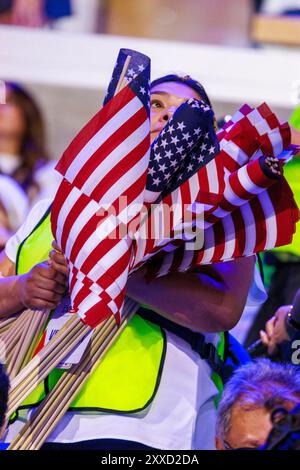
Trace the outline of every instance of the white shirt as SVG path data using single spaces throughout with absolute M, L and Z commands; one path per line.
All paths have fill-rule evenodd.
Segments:
M 21 162 L 21 157 L 17 155 L 8 154 L 4 153 L 0 153 L 0 171 L 8 175 L 12 175 L 15 170 L 20 166 Z
M 167 450 L 214 449 L 214 441 L 216 412 L 214 404 L 214 399 L 218 392 L 210 378 L 211 372 L 210 368 L 190 346 L 179 337 L 167 332 L 167 344 L 165 362 L 161 380 L 158 391 L 152 402 L 144 411 L 130 415 L 118 415 L 107 413 L 99 413 L 67 412 L 46 442 L 59 442 L 68 443 L 85 440 L 114 438 L 140 442 L 151 447 Z M 22 240 L 27 237 L 51 203 L 49 199 L 40 202 L 32 209 L 24 224 L 18 231 L 7 243 L 5 250 L 8 257 L 15 263 L 17 247 Z M 21 418 L 10 426 L 4 442 L 10 442 L 23 425 L 26 415 L 20 414 Z M 216 344 L 219 335 L 209 335 L 209 339 Z

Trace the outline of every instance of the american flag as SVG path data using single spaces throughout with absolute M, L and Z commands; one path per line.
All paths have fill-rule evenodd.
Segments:
M 173 191 L 183 183 L 189 179 L 210 161 L 219 153 L 219 144 L 214 129 L 214 114 L 212 110 L 205 102 L 194 99 L 191 99 L 180 106 L 153 143 L 149 165 L 147 181 L 147 190 L 145 196 L 145 202 L 158 202 L 169 193 Z
M 264 173 L 263 159 L 270 155 L 277 158 L 282 166 L 297 153 L 298 148 L 290 143 L 290 130 L 287 123 L 281 124 L 266 103 L 254 109 L 245 104 L 218 134 L 221 151 L 216 158 L 199 171 L 198 178 L 203 182 L 199 200 L 207 203 L 204 210 L 203 245 L 200 249 L 191 243 L 173 247 L 165 246 L 148 267 L 148 277 L 161 276 L 171 272 L 188 271 L 199 265 L 231 260 L 243 256 L 249 256 L 262 251 L 290 243 L 295 231 L 295 226 L 299 219 L 299 212 L 291 190 L 284 177 L 276 178 Z
M 188 230 L 183 230 L 183 224 L 187 225 L 189 230 L 195 230 L 198 214 L 187 218 L 188 211 L 199 195 L 199 176 L 202 169 L 218 155 L 220 148 L 214 128 L 214 114 L 211 108 L 202 101 L 191 99 L 178 108 L 152 145 L 148 173 L 144 206 L 148 209 L 147 218 L 141 221 L 141 225 L 135 235 L 134 256 L 130 267 L 136 269 L 141 263 L 146 261 L 171 240 L 184 240 Z
M 143 201 L 149 160 L 150 139 L 149 106 L 150 62 L 148 57 L 134 51 L 121 50 L 105 100 L 105 105 L 78 134 L 63 155 L 56 168 L 62 177 L 61 182 L 52 207 L 51 217 L 52 231 L 68 262 L 70 269 L 70 277 L 69 282 L 71 303 L 74 310 L 85 323 L 93 327 L 113 314 L 119 323 L 124 297 L 132 243 L 128 235 L 121 238 L 113 235 L 122 225 L 126 228 L 138 214 Z M 114 94 L 128 55 L 131 59 L 125 76 L 127 85 L 119 92 Z M 127 205 L 124 209 L 120 204 L 121 199 L 126 199 Z

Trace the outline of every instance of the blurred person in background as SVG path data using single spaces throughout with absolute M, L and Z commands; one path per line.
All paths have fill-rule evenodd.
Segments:
M 291 412 L 300 402 L 300 370 L 293 366 L 274 363 L 267 359 L 262 359 L 246 364 L 236 370 L 225 386 L 221 400 L 219 404 L 216 428 L 216 450 L 253 449 L 257 449 L 265 443 L 273 426 L 271 419 L 272 412 L 279 407 Z
M 55 194 L 56 187 L 53 178 L 52 171 L 54 163 L 49 161 L 46 149 L 45 140 L 45 131 L 43 119 L 41 112 L 38 106 L 31 95 L 22 87 L 14 83 L 6 82 L 6 104 L 0 105 L 0 174 L 9 176 L 16 181 L 27 195 L 30 203 L 37 198 L 39 192 L 45 189 L 45 185 L 51 186 L 53 182 L 55 187 L 53 190 Z M 47 178 L 40 177 L 47 170 Z
M 0 23 L 16 25 L 16 26 L 41 27 L 52 22 L 53 21 L 71 14 L 71 0 L 0 0 Z
M 265 330 L 260 332 L 260 336 L 263 343 L 267 348 L 267 352 L 270 357 L 274 356 L 284 361 L 290 362 L 292 360 L 292 356 L 294 352 L 293 341 L 300 339 L 300 288 L 299 288 L 293 300 L 293 305 L 283 305 L 278 309 L 270 320 L 266 323 Z
M 0 174 L 0 249 L 4 248 L 7 241 L 20 226 L 24 220 L 28 212 L 28 199 L 25 193 L 22 189 L 19 184 L 14 181 L 11 177 Z

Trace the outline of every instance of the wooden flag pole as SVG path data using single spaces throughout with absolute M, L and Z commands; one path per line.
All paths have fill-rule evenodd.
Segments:
M 131 57 L 129 54 L 126 59 L 120 76 L 119 79 L 117 86 L 116 85 L 115 95 L 120 92 L 122 88 L 124 88 L 128 82 L 126 81 L 125 76 L 130 63 Z
M 89 326 L 83 324 L 77 316 L 72 316 L 66 324 L 52 339 L 21 371 L 11 382 L 11 392 L 9 396 L 8 415 L 12 414 L 22 402 L 49 373 L 86 335 L 91 330 Z

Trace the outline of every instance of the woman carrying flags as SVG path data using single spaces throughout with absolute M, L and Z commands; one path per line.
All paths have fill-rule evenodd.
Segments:
M 249 249 L 248 231 L 236 223 L 234 236 L 235 246 L 230 255 L 225 221 L 216 223 L 222 239 L 222 254 L 218 237 L 214 236 L 214 245 L 207 245 L 194 251 L 193 265 L 185 244 L 166 251 L 155 259 L 152 265 L 144 265 L 129 277 L 126 294 L 145 307 L 133 319 L 75 399 L 68 412 L 60 421 L 44 445 L 44 449 L 209 449 L 214 448 L 215 401 L 221 388 L 220 369 L 225 349 L 224 336 L 217 333 L 231 329 L 237 322 L 242 312 L 253 277 L 254 265 L 254 253 L 266 245 L 259 236 Z M 69 269 L 57 245 L 51 250 L 53 238 L 50 228 L 51 201 L 45 199 L 36 206 L 16 235 L 9 240 L 1 256 L 0 269 L 5 277 L 0 280 L 0 315 L 5 316 L 27 308 L 35 309 L 62 308 Z M 174 113 L 183 103 L 205 103 L 204 107 L 212 108 L 203 87 L 189 77 L 165 77 L 151 84 L 151 137 L 155 150 L 149 191 L 153 192 L 157 183 L 168 185 L 168 177 L 162 181 L 178 157 L 169 154 L 170 163 L 161 160 L 173 143 L 180 152 L 179 138 L 172 126 L 176 125 L 183 142 L 193 142 L 191 137 L 202 131 L 195 127 L 187 128 L 186 121 L 175 119 Z M 4 442 L 12 442 L 26 418 L 27 411 L 38 404 L 55 382 L 60 372 L 56 372 L 18 409 L 19 417 L 9 427 Z M 278 161 L 259 159 L 250 165 L 250 175 L 254 166 L 266 189 L 264 174 L 273 182 L 280 178 Z M 202 152 L 191 154 L 190 168 L 181 171 L 192 171 L 193 159 L 201 159 L 204 152 L 213 154 L 215 142 L 207 140 L 214 134 L 205 133 Z M 216 201 L 206 199 L 209 225 L 216 216 Z M 226 188 L 219 199 L 225 213 Z M 212 185 L 222 187 L 222 182 L 209 180 Z M 238 240 L 242 232 L 244 245 L 242 249 Z M 210 128 L 213 129 L 213 114 L 209 114 Z M 202 199 L 208 198 L 208 191 L 203 191 Z M 292 236 L 292 229 L 287 229 L 287 236 Z M 280 233 L 280 216 L 277 221 Z M 244 110 L 246 118 L 250 110 Z M 50 251 L 50 263 L 46 260 Z M 216 173 L 221 168 L 215 165 Z M 225 163 L 232 166 L 228 158 Z M 210 224 L 207 230 L 214 230 Z

